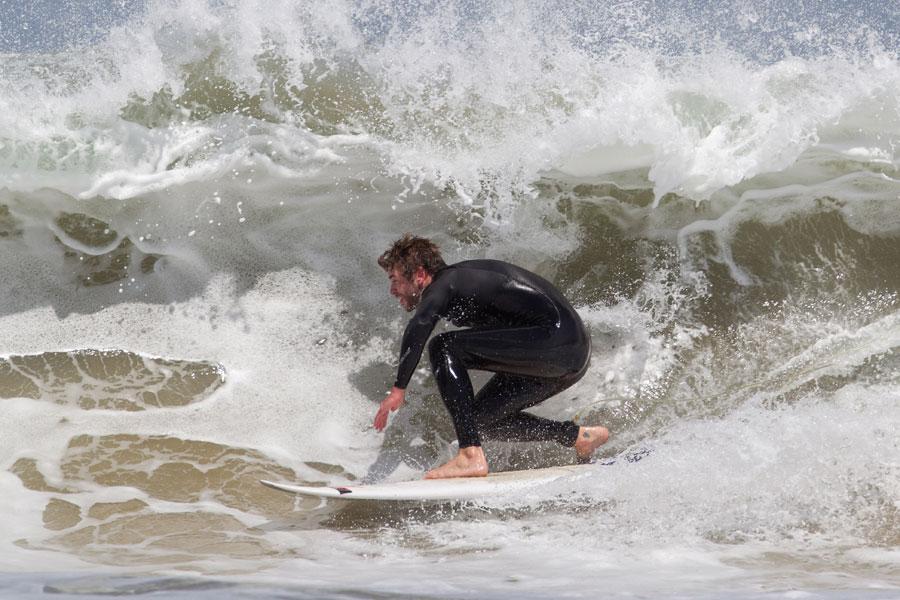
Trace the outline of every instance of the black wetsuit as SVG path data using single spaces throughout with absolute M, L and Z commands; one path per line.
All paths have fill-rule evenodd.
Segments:
M 458 263 L 439 270 L 424 290 L 415 314 L 407 326 L 403 338 L 396 387 L 406 387 L 418 363 L 427 340 L 438 320 L 442 317 L 457 326 L 470 328 L 441 333 L 428 343 L 432 368 L 444 402 L 453 420 L 460 447 L 480 446 L 481 436 L 512 441 L 555 441 L 566 446 L 574 446 L 579 428 L 571 421 L 561 422 L 540 418 L 522 411 L 564 390 L 579 380 L 586 370 L 590 353 L 590 338 L 577 313 L 552 284 L 527 270 L 497 260 L 472 260 Z M 485 370 L 496 373 L 475 396 L 467 369 Z

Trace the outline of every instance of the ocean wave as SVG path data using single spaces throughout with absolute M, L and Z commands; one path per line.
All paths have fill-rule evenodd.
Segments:
M 785 580 L 792 590 L 836 589 L 834 571 L 864 573 L 851 585 L 893 585 L 896 541 L 896 441 L 900 289 L 900 93 L 892 4 L 830 2 L 829 10 L 771 2 L 648 2 L 596 3 L 346 2 L 334 4 L 153 0 L 81 35 L 7 52 L 0 59 L 0 317 L 3 328 L 0 508 L 13 518 L 5 531 L 4 564 L 80 570 L 83 562 L 148 570 L 272 572 L 333 587 L 353 571 L 388 594 L 440 580 L 450 596 L 487 588 L 518 598 L 526 581 L 555 598 L 575 580 L 618 595 L 709 589 L 708 598 Z M 614 434 L 600 452 L 603 463 L 624 452 L 652 450 L 640 463 L 602 464 L 572 492 L 561 487 L 450 510 L 315 507 L 257 484 L 262 476 L 322 483 L 414 478 L 452 452 L 453 428 L 424 361 L 385 436 L 370 428 L 375 409 L 391 384 L 404 319 L 374 258 L 406 230 L 434 238 L 449 262 L 488 256 L 521 264 L 556 284 L 581 313 L 594 341 L 589 370 L 575 386 L 533 409 L 540 415 L 608 425 Z M 493 470 L 572 462 L 572 449 L 492 441 L 485 445 Z M 565 582 L 547 553 L 567 562 Z M 685 565 L 707 579 L 684 582 Z
M 900 129 L 897 102 L 900 72 L 896 55 L 884 43 L 893 32 L 874 27 L 872 12 L 840 27 L 831 20 L 755 35 L 766 42 L 767 52 L 737 44 L 738 34 L 751 32 L 766 8 L 716 12 L 714 22 L 727 26 L 717 36 L 697 23 L 685 6 L 671 9 L 665 18 L 642 18 L 625 26 L 623 18 L 639 14 L 640 4 L 593 11 L 584 23 L 580 7 L 561 5 L 551 28 L 545 20 L 549 8 L 488 6 L 479 10 L 451 4 L 431 12 L 403 5 L 340 4 L 335 11 L 275 2 L 262 11 L 252 3 L 211 5 L 186 0 L 153 3 L 77 53 L 7 54 L 1 64 L 5 77 L 0 125 L 0 161 L 6 174 L 0 184 L 17 191 L 68 185 L 67 193 L 128 198 L 175 183 L 168 172 L 180 169 L 187 179 L 210 181 L 261 146 L 276 143 L 326 152 L 324 139 L 336 135 L 362 135 L 382 144 L 385 174 L 423 179 L 455 189 L 464 203 L 496 205 L 511 202 L 543 175 L 554 172 L 577 178 L 599 178 L 637 168 L 652 185 L 657 203 L 670 192 L 700 201 L 755 176 L 782 171 L 819 144 L 867 149 L 892 165 L 899 160 L 888 139 Z M 780 45 L 790 48 L 804 32 L 811 39 L 769 61 L 761 59 Z M 664 48 L 644 41 L 663 31 L 674 37 Z M 487 181 L 498 199 L 492 202 L 478 196 Z M 650 16 L 660 8 L 647 5 Z

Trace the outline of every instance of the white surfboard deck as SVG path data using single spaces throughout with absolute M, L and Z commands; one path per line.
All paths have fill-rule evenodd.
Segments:
M 300 495 L 344 500 L 401 501 L 448 501 L 477 499 L 524 491 L 531 487 L 562 478 L 573 477 L 590 472 L 592 464 L 551 467 L 538 469 L 492 473 L 485 477 L 475 477 L 408 481 L 367 485 L 325 486 L 304 486 L 261 480 L 262 484 L 275 489 Z

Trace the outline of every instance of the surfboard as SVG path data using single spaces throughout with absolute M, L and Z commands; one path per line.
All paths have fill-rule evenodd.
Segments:
M 275 489 L 300 495 L 354 501 L 358 500 L 381 501 L 462 501 L 523 492 L 532 487 L 563 478 L 576 478 L 591 472 L 593 465 L 583 464 L 493 473 L 485 477 L 478 477 L 409 481 L 364 485 L 330 486 L 305 486 L 262 480 L 262 484 Z

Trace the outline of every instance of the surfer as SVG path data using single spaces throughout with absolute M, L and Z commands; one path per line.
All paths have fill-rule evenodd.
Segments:
M 374 418 L 374 428 L 380 432 L 386 427 L 389 413 L 398 409 L 405 402 L 405 391 L 435 324 L 442 318 L 463 329 L 441 333 L 428 342 L 431 365 L 442 399 L 452 418 L 460 448 L 455 458 L 425 474 L 430 479 L 488 475 L 488 464 L 481 446 L 482 436 L 510 441 L 552 441 L 574 448 L 579 459 L 586 460 L 609 438 L 605 427 L 580 427 L 571 421 L 561 422 L 538 417 L 523 411 L 575 384 L 586 371 L 590 354 L 590 336 L 577 313 L 557 289 L 546 280 L 520 267 L 497 260 L 469 260 L 446 266 L 436 245 L 428 239 L 406 234 L 379 257 L 378 262 L 390 278 L 390 292 L 407 312 L 415 311 L 403 334 L 397 378 Z M 475 394 L 467 370 L 485 370 L 496 374 Z

